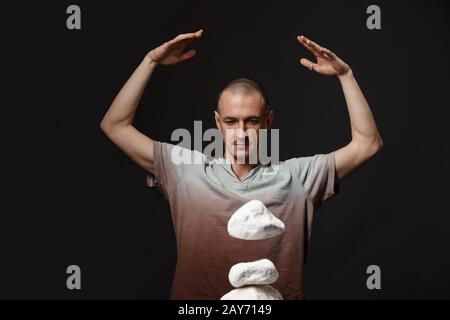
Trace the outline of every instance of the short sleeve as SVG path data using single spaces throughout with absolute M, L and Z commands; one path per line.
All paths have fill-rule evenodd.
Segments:
M 335 163 L 335 151 L 327 154 L 319 154 L 307 157 L 294 158 L 286 161 L 286 163 L 294 172 L 299 179 L 302 186 L 307 194 L 308 197 L 317 208 L 334 195 L 339 193 L 339 182 L 337 178 Z
M 178 145 L 158 141 L 154 141 L 154 174 L 147 173 L 146 179 L 146 183 L 149 188 L 156 187 L 162 191 L 167 199 L 169 199 L 169 195 L 175 191 L 178 182 L 188 170 L 193 169 L 192 165 L 201 164 L 206 160 L 202 153 L 185 148 Z

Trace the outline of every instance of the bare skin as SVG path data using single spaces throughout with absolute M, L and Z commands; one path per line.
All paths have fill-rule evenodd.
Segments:
M 269 129 L 272 125 L 273 113 L 272 109 L 268 112 L 264 109 L 262 96 L 257 92 L 250 94 L 236 94 L 229 91 L 225 90 L 220 98 L 218 111 L 215 111 L 215 119 L 217 127 L 221 132 L 225 143 L 225 159 L 231 160 L 232 169 L 238 179 L 243 180 L 247 175 L 257 164 L 252 164 L 248 161 L 250 153 L 254 147 L 257 151 L 259 129 Z M 247 134 L 250 130 L 254 130 L 255 134 L 255 139 L 247 138 Z M 237 158 L 239 155 L 246 160 L 245 163 L 238 163 Z M 248 141 L 248 145 L 239 147 L 236 143 Z M 231 132 L 230 137 L 226 132 Z
M 192 58 L 196 53 L 195 49 L 182 52 L 188 44 L 202 37 L 203 29 L 193 33 L 182 34 L 149 52 L 119 92 L 101 122 L 100 127 L 109 138 L 134 161 L 150 173 L 154 174 L 154 140 L 141 133 L 132 125 L 137 108 L 146 86 L 155 68 L 159 65 L 173 65 Z M 316 56 L 317 63 L 304 58 L 299 61 L 302 65 L 323 75 L 332 76 L 337 76 L 341 84 L 347 104 L 352 133 L 352 140 L 345 146 L 335 152 L 337 176 L 341 180 L 347 176 L 378 152 L 382 148 L 383 143 L 369 106 L 354 77 L 350 67 L 329 50 L 302 36 L 298 36 L 298 41 Z M 264 128 L 270 128 L 273 116 L 273 111 L 265 112 L 261 103 L 261 98 L 259 94 L 239 95 L 224 92 L 219 103 L 219 112 L 215 112 L 216 125 L 222 132 L 226 146 L 226 158 L 230 159 L 235 158 L 238 153 L 249 153 L 248 147 L 234 146 L 234 142 L 240 142 L 248 129 L 258 130 Z M 255 165 L 233 163 L 232 168 L 238 178 L 243 179 Z M 228 141 L 225 131 L 230 128 L 235 129 L 235 133 Z
M 300 63 L 307 68 L 311 68 L 317 73 L 328 76 L 337 76 L 341 84 L 347 105 L 348 112 L 350 120 L 352 140 L 345 146 L 335 151 L 335 155 L 336 169 L 339 180 L 342 180 L 381 150 L 383 146 L 383 142 L 377 127 L 371 110 L 356 80 L 350 67 L 332 52 L 328 49 L 323 47 L 303 36 L 299 36 L 297 39 L 304 47 L 314 54 L 317 61 L 314 63 L 305 58 L 300 59 Z
M 179 63 L 191 58 L 197 53 L 193 49 L 183 53 L 183 51 L 187 44 L 202 37 L 203 29 L 193 33 L 182 34 L 149 52 L 119 92 L 99 125 L 103 131 L 111 140 L 115 144 L 128 155 L 131 159 L 150 173 L 154 174 L 154 140 L 141 133 L 132 125 L 136 111 L 147 84 L 156 66 L 161 65 L 171 65 Z

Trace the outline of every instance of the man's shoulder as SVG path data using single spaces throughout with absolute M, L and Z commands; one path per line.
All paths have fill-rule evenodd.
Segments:
M 191 149 L 185 146 L 168 142 L 159 142 L 161 149 L 165 152 L 166 156 L 170 158 L 173 163 L 177 165 L 205 164 L 208 160 L 206 155 L 199 151 Z

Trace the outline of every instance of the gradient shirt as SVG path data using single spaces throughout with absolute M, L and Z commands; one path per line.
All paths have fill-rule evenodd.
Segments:
M 278 280 L 271 285 L 280 292 L 284 299 L 301 299 L 305 297 L 304 286 L 304 269 L 306 254 L 310 236 L 314 210 L 320 206 L 328 199 L 339 192 L 335 166 L 335 152 L 279 161 L 277 165 L 262 163 L 253 168 L 242 181 L 237 178 L 232 169 L 231 164 L 222 158 L 210 159 L 200 152 L 183 148 L 169 143 L 154 141 L 154 159 L 155 175 L 147 173 L 147 186 L 159 188 L 169 202 L 177 245 L 177 261 L 170 299 L 219 299 L 233 289 L 228 279 L 229 270 L 234 264 L 267 258 L 273 262 L 279 273 Z M 285 223 L 285 231 L 280 235 L 269 239 L 257 240 L 244 240 L 231 237 L 227 231 L 227 223 L 235 211 L 250 200 L 260 200 L 279 219 Z M 179 154 L 181 149 L 195 160 L 194 164 L 176 163 L 171 159 L 172 151 Z

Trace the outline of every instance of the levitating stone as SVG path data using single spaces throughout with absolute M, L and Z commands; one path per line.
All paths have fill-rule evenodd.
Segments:
M 238 209 L 230 218 L 228 224 L 228 233 L 233 237 L 246 240 L 254 240 L 267 239 L 279 235 L 284 231 L 285 227 L 284 223 L 273 215 L 261 201 L 257 200 L 251 200 Z
M 262 259 L 256 261 L 236 264 L 230 269 L 229 276 L 229 280 L 232 285 L 237 288 L 244 286 L 251 285 L 263 285 L 275 283 L 279 275 L 274 264 L 270 260 L 266 259 Z
M 248 286 L 235 289 L 229 292 L 222 297 L 221 300 L 284 300 L 280 293 L 276 289 L 269 285 L 260 285 L 258 286 Z

